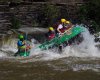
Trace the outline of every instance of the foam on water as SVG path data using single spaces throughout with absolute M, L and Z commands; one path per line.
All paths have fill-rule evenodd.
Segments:
M 85 32 L 81 33 L 82 37 L 83 35 L 84 40 L 78 45 L 74 45 L 68 46 L 64 48 L 62 53 L 59 53 L 57 49 L 47 50 L 43 50 L 42 52 L 39 48 L 35 48 L 39 45 L 41 45 L 34 39 L 32 39 L 31 44 L 32 47 L 30 51 L 30 56 L 26 60 L 20 57 L 13 57 L 12 55 L 17 52 L 17 39 L 13 38 L 15 39 L 9 39 L 8 42 L 3 42 L 3 44 L 1 48 L 0 49 L 0 59 L 4 59 L 4 58 L 17 60 L 18 59 L 20 58 L 19 62 L 28 62 L 43 61 L 53 61 L 57 60 L 57 63 L 51 64 L 53 63 L 47 63 L 48 66 L 51 67 L 56 70 L 66 71 L 67 70 L 79 71 L 82 70 L 90 70 L 90 69 L 97 72 L 99 71 L 100 73 L 100 65 L 98 63 L 100 59 L 100 51 L 97 47 L 94 46 L 98 43 L 95 43 L 94 41 L 94 37 L 92 34 L 91 36 L 89 32 L 86 28 Z M 87 63 L 87 62 L 92 59 L 90 58 L 95 58 L 93 59 L 92 60 L 96 63 Z M 82 62 L 86 61 L 85 62 L 88 64 L 82 63 L 75 63 L 75 61 L 77 62 L 81 61 Z M 99 60 L 95 61 L 97 57 L 98 59 L 99 57 Z M 70 59 L 71 56 L 74 59 Z M 82 58 L 86 58 L 84 59 L 82 61 Z M 78 61 L 77 58 L 80 58 Z
M 3 55 L 2 58 L 5 57 L 3 58 L 7 57 L 5 58 L 9 57 L 8 58 L 12 56 L 10 55 L 15 55 L 13 54 L 17 52 L 17 47 L 16 42 L 17 44 L 17 39 L 9 39 L 6 43 L 4 40 L 2 47 L 0 49 L 0 53 L 1 55 L 0 56 Z
M 100 57 L 100 52 L 96 46 L 95 48 L 96 43 L 94 41 L 94 37 L 92 34 L 91 36 L 89 32 L 86 28 L 86 31 L 82 33 L 84 39 L 83 42 L 78 45 L 74 45 L 69 48 L 69 50 L 66 46 L 66 50 L 65 48 L 64 53 L 68 53 L 66 54 L 70 56 L 83 57 Z
M 56 59 L 66 57 L 71 57 L 69 56 L 76 57 L 99 57 L 100 59 L 100 52 L 96 46 L 95 48 L 96 43 L 94 41 L 94 36 L 89 33 L 88 29 L 86 29 L 85 32 L 81 33 L 81 35 L 82 35 L 84 39 L 83 42 L 78 45 L 74 45 L 68 46 L 63 49 L 63 52 L 59 54 L 58 51 L 54 50 L 44 50 L 46 51 L 36 50 L 35 48 L 35 51 L 33 46 L 33 49 L 31 51 L 31 55 L 36 55 L 40 56 L 39 59 L 42 58 L 40 59 L 47 60 Z
M 91 36 L 89 32 L 86 28 L 85 32 L 81 33 L 84 38 L 83 42 L 78 45 L 74 45 L 68 46 L 64 48 L 62 53 L 58 53 L 58 50 L 54 49 L 56 50 L 46 50 L 42 51 L 36 48 L 39 44 L 35 44 L 36 42 L 36 40 L 34 39 L 32 39 L 32 45 L 31 43 L 32 47 L 32 48 L 30 52 L 31 52 L 30 55 L 31 56 L 35 57 L 34 58 L 34 59 L 39 60 L 53 60 L 66 57 L 71 57 L 69 56 L 76 57 L 99 57 L 100 59 L 100 52 L 96 46 L 95 48 L 96 43 L 94 41 L 94 37 L 92 34 Z M 4 57 L 4 56 L 3 54 L 10 51 L 11 52 L 14 54 L 16 51 L 17 53 L 17 47 L 16 42 L 17 44 L 17 39 L 10 39 L 7 43 L 3 45 L 1 49 L 3 52 L 0 52 L 0 56 L 3 55 L 2 57 Z M 10 57 L 12 56 L 7 56 Z

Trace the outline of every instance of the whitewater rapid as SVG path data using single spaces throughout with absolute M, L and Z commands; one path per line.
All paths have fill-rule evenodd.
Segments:
M 60 58 L 71 57 L 86 57 L 84 58 L 89 57 L 96 57 L 100 58 L 100 50 L 96 47 L 94 46 L 99 43 L 95 43 L 94 40 L 94 36 L 89 33 L 88 29 L 84 28 L 86 29 L 84 33 L 83 31 L 81 34 L 83 36 L 84 40 L 78 45 L 74 45 L 68 46 L 64 48 L 63 49 L 62 53 L 59 53 L 57 49 L 48 50 L 40 51 L 42 50 L 35 48 L 40 44 L 36 44 L 36 40 L 34 39 L 31 40 L 31 44 L 32 48 L 30 51 L 30 56 L 28 57 L 33 57 L 34 62 L 35 61 L 38 60 L 36 61 L 41 60 L 55 60 Z M 0 57 L 3 58 L 3 57 L 10 58 L 8 57 L 12 58 L 10 57 L 17 58 L 12 56 L 13 54 L 17 52 L 17 46 L 16 44 L 18 39 L 14 38 L 15 39 L 9 39 L 8 42 L 5 42 L 0 49 Z

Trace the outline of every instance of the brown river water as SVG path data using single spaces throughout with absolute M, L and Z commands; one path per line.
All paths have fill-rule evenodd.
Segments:
M 27 59 L 20 60 L 18 59 L 7 59 L 3 60 L 5 59 L 0 60 L 0 80 L 100 80 L 100 59 L 89 59 L 91 60 L 78 58 L 73 58 L 69 57 L 71 58 L 63 58 L 58 60 L 46 61 L 39 61 L 31 62 L 27 62 Z

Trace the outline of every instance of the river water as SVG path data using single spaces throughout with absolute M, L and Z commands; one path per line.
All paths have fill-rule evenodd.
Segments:
M 35 43 L 35 41 L 36 40 L 32 39 L 32 44 L 31 42 L 32 47 L 30 56 L 25 58 L 23 57 L 13 57 L 13 55 L 17 50 L 17 45 L 16 47 L 17 39 L 15 38 L 10 38 L 7 42 L 3 42 L 3 44 L 0 49 L 0 80 L 100 80 L 100 48 L 94 46 L 99 44 L 100 44 L 100 43 L 95 43 L 94 40 L 94 36 L 90 34 L 88 30 L 85 31 L 87 32 L 84 32 L 81 34 L 84 38 L 83 42 L 78 45 L 74 45 L 68 46 L 63 49 L 62 53 L 59 53 L 57 49 L 47 50 L 42 51 L 36 48 L 35 47 L 40 44 Z

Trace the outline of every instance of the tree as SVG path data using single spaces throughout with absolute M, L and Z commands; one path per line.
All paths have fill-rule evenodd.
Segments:
M 38 23 L 39 24 L 41 25 L 39 26 L 46 27 L 51 26 L 56 20 L 58 18 L 59 14 L 59 10 L 55 5 L 45 4 L 46 5 L 38 6 L 39 7 L 35 10 L 33 11 L 36 12 L 37 16 L 35 18 L 36 20 L 34 21 Z
M 87 20 L 88 19 L 94 21 L 96 25 L 99 25 L 99 26 L 94 26 L 95 29 L 96 27 L 96 31 L 100 31 L 100 5 L 100 0 L 95 0 L 97 1 L 93 0 L 88 0 L 88 3 L 84 5 L 83 4 L 80 8 L 79 15 L 80 13 L 80 19 L 83 20 Z
M 21 21 L 17 18 L 14 16 L 11 18 L 11 26 L 13 29 L 17 29 L 21 27 Z

